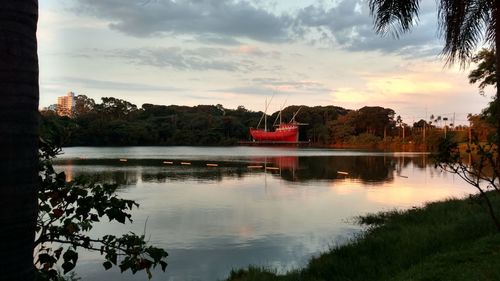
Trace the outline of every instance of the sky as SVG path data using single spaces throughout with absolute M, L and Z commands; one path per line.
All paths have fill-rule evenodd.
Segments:
M 235 108 L 241 105 L 250 110 L 263 111 L 267 100 L 272 100 L 268 112 L 278 111 L 282 104 L 316 106 L 334 105 L 350 109 L 358 109 L 364 106 L 379 106 L 391 108 L 409 124 L 433 115 L 454 118 L 456 124 L 467 124 L 466 114 L 479 113 L 491 99 L 493 88 L 487 89 L 486 95 L 480 96 L 477 86 L 468 84 L 467 74 L 474 68 L 473 63 L 464 69 L 457 66 L 446 67 L 441 52 L 443 41 L 438 37 L 435 0 L 422 0 L 419 20 L 411 32 L 396 39 L 393 35 L 380 36 L 375 33 L 366 0 L 311 1 L 285 0 L 39 0 L 40 12 L 38 31 L 40 74 L 40 107 L 56 103 L 58 97 L 71 91 L 78 95 L 85 95 L 99 102 L 101 97 L 115 97 L 129 101 L 140 107 L 144 103 L 171 105 L 221 104 L 226 108 Z

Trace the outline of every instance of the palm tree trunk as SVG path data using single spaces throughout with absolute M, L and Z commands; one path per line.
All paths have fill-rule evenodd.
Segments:
M 500 4 L 500 0 L 496 0 L 494 6 L 493 13 L 496 20 L 495 23 L 495 56 L 496 60 L 495 65 L 496 69 L 495 73 L 496 77 L 496 101 L 495 99 L 496 107 L 497 135 L 496 139 L 497 151 L 500 147 L 500 50 L 499 52 L 500 44 Z M 498 156 L 496 161 L 497 167 L 497 171 L 500 171 L 500 162 Z
M 36 32 L 38 16 L 38 0 L 13 0 L 9 1 L 0 1 L 0 149 L 0 170 L 2 174 L 0 182 L 0 280 L 34 280 L 33 250 L 37 209 L 37 192 L 38 158 L 37 154 L 38 140 L 38 102 L 39 96 L 37 47 Z
M 495 73 L 496 77 L 496 101 L 495 99 L 496 107 L 496 120 L 497 118 L 496 138 L 495 142 L 497 147 L 496 168 L 497 173 L 500 172 L 500 157 L 499 153 L 500 143 L 500 50 L 499 52 L 500 44 L 500 0 L 495 0 L 494 2 L 493 15 L 496 19 L 495 24 L 495 56 L 496 60 L 495 65 L 496 69 Z M 500 231 L 500 226 L 498 221 L 499 220 L 495 221 L 497 229 Z M 492 215 L 493 219 L 497 219 Z

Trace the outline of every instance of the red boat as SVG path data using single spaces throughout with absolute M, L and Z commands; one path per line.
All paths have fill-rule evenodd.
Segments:
M 269 105 L 266 99 L 266 110 L 260 120 L 256 128 L 250 128 L 250 133 L 252 137 L 254 142 L 262 142 L 291 143 L 299 143 L 299 125 L 306 125 L 295 121 L 296 116 L 300 110 L 300 107 L 295 113 L 289 123 L 282 123 L 282 111 L 284 104 L 282 106 L 276 119 L 274 123 L 276 124 L 279 117 L 279 124 L 273 126 L 277 128 L 273 131 L 267 131 L 267 116 L 266 112 Z M 262 120 L 264 118 L 264 129 L 260 129 L 258 128 Z
M 264 129 L 258 129 L 250 128 L 250 133 L 254 141 L 273 142 L 298 142 L 299 131 L 298 128 L 298 124 L 292 123 L 287 124 L 280 124 L 273 132 L 269 131 L 265 131 Z

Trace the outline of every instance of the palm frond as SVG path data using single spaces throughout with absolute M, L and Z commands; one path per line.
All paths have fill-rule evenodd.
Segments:
M 391 31 L 395 37 L 399 37 L 400 34 L 408 32 L 418 19 L 418 16 L 420 0 L 369 0 L 369 6 L 371 15 L 374 16 L 374 24 L 376 32 L 384 35 Z
M 453 64 L 458 60 L 461 66 L 465 67 L 472 57 L 480 41 L 487 39 L 489 36 L 484 34 L 490 28 L 492 16 L 491 14 L 492 8 L 492 1 L 488 0 L 441 0 L 438 9 L 438 20 L 441 37 L 444 37 L 445 43 L 442 53 L 445 56 L 447 65 Z

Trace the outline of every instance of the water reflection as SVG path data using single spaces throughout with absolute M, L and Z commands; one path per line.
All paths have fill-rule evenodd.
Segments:
M 98 181 L 123 185 L 130 185 L 135 184 L 140 180 L 144 182 L 159 182 L 192 180 L 205 181 L 221 181 L 227 178 L 241 178 L 252 174 L 265 173 L 278 177 L 286 181 L 306 183 L 310 181 L 331 181 L 351 179 L 367 184 L 378 185 L 393 181 L 395 176 L 406 177 L 401 171 L 410 165 L 415 168 L 424 169 L 429 165 L 428 155 L 420 154 L 409 157 L 404 155 L 396 156 L 319 156 L 311 157 L 295 156 L 253 157 L 245 160 L 221 161 L 209 161 L 216 162 L 216 167 L 207 167 L 207 161 L 188 159 L 182 159 L 171 162 L 174 164 L 165 165 L 163 159 L 131 159 L 126 162 L 121 162 L 116 159 L 65 159 L 56 161 L 56 166 L 64 170 L 68 180 L 74 179 L 74 174 L 81 175 L 92 175 Z M 191 165 L 180 165 L 187 162 Z
M 100 155 L 79 160 L 82 149 L 68 150 L 65 158 L 56 161 L 56 169 L 71 172 L 72 177 L 91 176 L 102 182 L 122 184 L 121 196 L 137 201 L 141 207 L 133 212 L 134 224 L 124 225 L 104 223 L 93 228 L 93 235 L 100 236 L 109 233 L 119 234 L 131 231 L 142 233 L 146 225 L 151 242 L 169 250 L 169 265 L 166 276 L 157 272 L 153 280 L 221 280 L 233 269 L 249 265 L 268 266 L 283 270 L 303 266 L 311 256 L 326 250 L 331 246 L 348 240 L 353 233 L 360 230 L 359 226 L 346 222 L 351 217 L 366 213 L 395 208 L 407 208 L 433 200 L 462 195 L 470 189 L 450 176 L 435 169 L 424 154 L 402 154 L 366 153 L 343 151 L 289 150 L 235 150 L 231 153 L 218 149 L 205 148 L 196 150 L 199 155 L 186 148 L 168 148 L 175 157 L 157 148 L 127 148 L 128 155 L 117 149 L 106 150 L 85 148 L 86 155 Z M 115 271 L 104 271 L 98 256 L 82 252 L 77 272 L 85 280 L 144 280 L 145 276 L 122 275 Z M 218 167 L 209 167 L 207 163 L 217 163 Z M 179 165 L 188 161 L 191 165 Z M 127 161 L 118 161 L 125 157 Z

